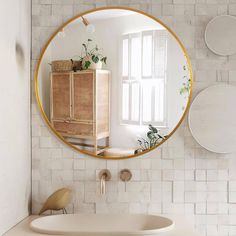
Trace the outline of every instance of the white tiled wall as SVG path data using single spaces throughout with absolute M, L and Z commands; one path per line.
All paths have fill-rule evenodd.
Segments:
M 137 212 L 171 214 L 185 214 L 196 226 L 203 235 L 216 236 L 236 235 L 236 154 L 221 155 L 208 152 L 199 146 L 194 140 L 190 134 L 186 119 L 176 133 L 160 148 L 142 157 L 120 161 L 109 161 L 95 159 L 73 151 L 54 137 L 40 117 L 37 105 L 33 96 L 32 107 L 33 112 L 32 116 L 33 174 L 33 213 L 37 213 L 48 195 L 53 191 L 63 186 L 71 186 L 74 190 L 74 196 L 69 212 Z M 186 47 L 190 56 L 194 71 L 194 96 L 200 91 L 210 85 L 220 82 L 236 84 L 236 56 L 222 57 L 215 55 L 207 49 L 204 40 L 204 32 L 206 24 L 216 15 L 225 14 L 236 15 L 236 0 L 103 0 L 99 1 L 91 0 L 33 0 L 33 21 L 32 38 L 33 48 L 32 55 L 34 67 L 42 47 L 51 34 L 62 22 L 79 13 L 95 7 L 114 5 L 127 6 L 143 10 L 159 18 L 176 32 Z M 112 174 L 112 179 L 107 185 L 107 194 L 103 198 L 99 194 L 99 185 L 97 174 L 102 168 L 108 168 Z M 133 180 L 126 185 L 118 179 L 118 172 L 123 168 L 129 168 L 133 174 Z

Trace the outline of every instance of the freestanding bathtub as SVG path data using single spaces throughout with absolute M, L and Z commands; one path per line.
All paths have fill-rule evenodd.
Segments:
M 56 215 L 41 217 L 32 221 L 30 224 L 30 228 L 34 231 L 38 233 L 54 235 L 63 235 L 86 236 L 128 236 L 130 235 L 135 236 L 158 235 L 159 233 L 171 230 L 174 226 L 174 222 L 170 219 L 164 217 L 152 215 L 138 214 L 69 214 L 67 215 Z

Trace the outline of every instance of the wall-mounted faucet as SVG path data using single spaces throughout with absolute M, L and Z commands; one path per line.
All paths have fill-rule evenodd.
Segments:
M 106 181 L 109 181 L 111 178 L 111 174 L 109 170 L 108 169 L 104 169 L 99 172 L 100 186 L 100 191 L 101 195 L 104 195 L 106 191 Z
M 108 169 L 104 169 L 99 172 L 100 186 L 100 191 L 101 195 L 104 195 L 106 192 L 106 181 L 109 181 L 111 178 L 111 174 L 109 170 Z M 125 192 L 126 190 L 126 182 L 130 181 L 132 177 L 132 174 L 130 170 L 128 169 L 122 169 L 120 172 L 119 176 L 121 180 L 121 181 L 125 182 Z

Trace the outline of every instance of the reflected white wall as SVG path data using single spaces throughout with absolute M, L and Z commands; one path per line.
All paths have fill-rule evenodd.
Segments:
M 48 117 L 50 117 L 50 77 L 51 67 L 52 57 L 51 46 L 49 45 L 43 57 L 40 65 L 38 77 L 39 89 L 39 95 L 41 99 L 42 105 L 47 116 Z

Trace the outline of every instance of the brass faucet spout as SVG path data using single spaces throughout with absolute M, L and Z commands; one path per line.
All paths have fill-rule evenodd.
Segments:
M 103 195 L 106 193 L 106 181 L 109 181 L 111 178 L 111 174 L 109 170 L 105 169 L 105 170 L 100 171 L 99 175 L 100 183 L 100 194 Z

